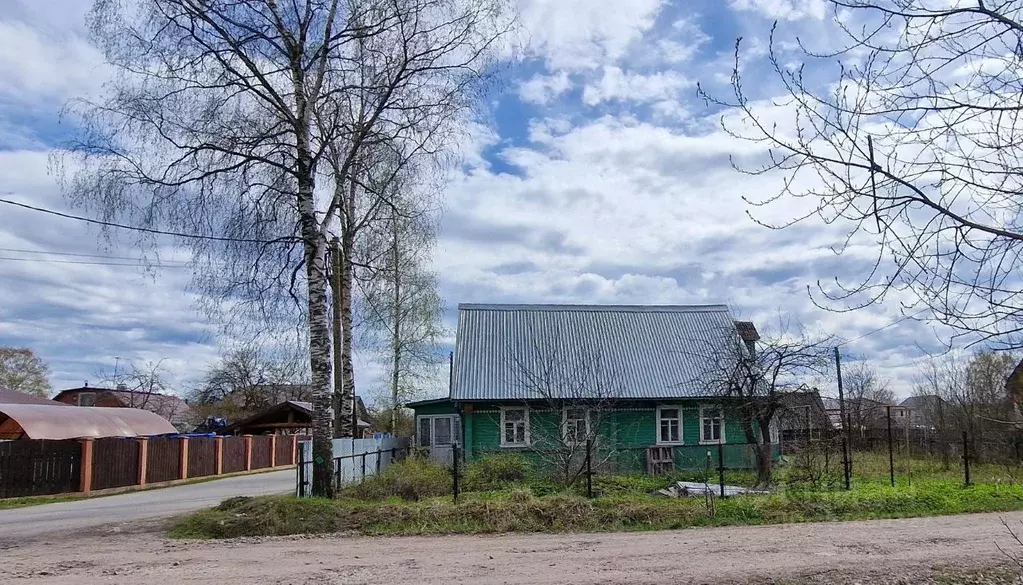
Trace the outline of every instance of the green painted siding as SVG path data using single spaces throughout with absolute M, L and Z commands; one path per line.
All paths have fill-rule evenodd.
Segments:
M 455 404 L 449 401 L 440 403 L 423 405 L 413 405 L 411 407 L 416 415 L 431 415 L 456 414 L 457 412 Z
M 622 405 L 621 409 L 605 414 L 600 422 L 601 428 L 598 437 L 598 459 L 607 462 L 615 473 L 638 473 L 646 470 L 646 448 L 657 443 L 656 403 L 634 403 Z M 549 411 L 539 407 L 530 410 L 529 426 L 532 443 L 529 448 L 501 448 L 500 443 L 500 404 L 473 404 L 473 413 L 462 414 L 463 427 L 472 429 L 470 442 L 466 432 L 467 457 L 475 458 L 496 452 L 521 452 L 538 460 L 536 451 L 544 449 L 543 444 L 558 436 L 562 413 Z M 682 445 L 674 446 L 676 467 L 683 469 L 702 469 L 706 465 L 707 453 L 711 455 L 712 467 L 717 467 L 717 445 L 700 445 L 701 422 L 700 406 L 711 402 L 687 401 L 678 403 L 661 403 L 666 406 L 678 406 L 682 413 Z M 753 458 L 739 419 L 735 412 L 725 408 L 725 444 L 722 448 L 726 467 L 733 469 L 753 468 Z

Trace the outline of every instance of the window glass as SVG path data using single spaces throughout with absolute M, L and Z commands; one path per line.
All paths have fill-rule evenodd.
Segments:
M 419 446 L 424 447 L 431 447 L 431 419 L 423 417 L 419 419 L 419 433 L 418 431 Z
M 680 442 L 680 412 L 678 408 L 662 408 L 658 410 L 659 416 L 659 442 L 664 443 L 675 443 Z
M 434 419 L 434 435 L 435 445 L 450 445 L 452 442 L 452 434 L 451 417 L 439 417 Z

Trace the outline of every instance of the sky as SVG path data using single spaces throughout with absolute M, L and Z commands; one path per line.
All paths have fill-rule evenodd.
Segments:
M 712 92 L 727 92 L 736 40 L 740 36 L 747 86 L 757 99 L 769 100 L 779 88 L 763 62 L 771 23 L 779 20 L 779 37 L 826 45 L 830 40 L 828 13 L 822 0 L 637 0 L 609 3 L 586 0 L 515 0 L 524 47 L 503 62 L 480 110 L 485 113 L 443 191 L 443 214 L 434 262 L 446 308 L 444 352 L 452 345 L 457 303 L 729 304 L 739 316 L 769 330 L 781 314 L 848 341 L 842 348 L 847 360 L 867 359 L 903 397 L 910 394 L 913 371 L 949 334 L 927 323 L 903 321 L 898 298 L 853 312 L 838 313 L 816 308 L 806 289 L 863 272 L 871 250 L 836 256 L 831 247 L 843 242 L 843 226 L 810 222 L 783 230 L 769 230 L 750 219 L 744 198 L 776 194 L 782 177 L 742 175 L 734 170 L 729 157 L 756 157 L 758 147 L 721 131 L 721 111 L 697 96 L 697 82 Z M 188 268 L 169 247 L 157 267 L 145 267 L 136 248 L 104 241 L 90 225 L 0 204 L 0 346 L 31 346 L 50 365 L 54 389 L 77 386 L 127 362 L 162 361 L 169 379 L 179 392 L 194 386 L 218 354 L 217 328 L 197 310 Z M 49 157 L 74 128 L 74 121 L 60 112 L 70 98 L 97 94 L 110 73 L 85 33 L 86 0 L 4 0 L 0 5 L 0 198 L 81 214 L 64 200 Z M 357 362 L 358 387 L 374 394 L 381 368 L 363 352 Z M 762 220 L 798 214 L 798 206 L 753 211 Z

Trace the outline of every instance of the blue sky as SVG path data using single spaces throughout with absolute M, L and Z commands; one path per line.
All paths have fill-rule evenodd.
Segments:
M 696 96 L 696 84 L 725 91 L 736 37 L 742 36 L 748 83 L 758 99 L 768 99 L 776 88 L 764 69 L 763 50 L 772 21 L 780 20 L 780 37 L 827 43 L 829 31 L 821 0 L 734 0 L 595 2 L 591 0 L 518 0 L 523 50 L 501 65 L 500 78 L 484 105 L 488 115 L 464 149 L 465 163 L 444 189 L 444 217 L 434 261 L 452 328 L 458 302 L 659 303 L 726 303 L 767 329 L 780 312 L 811 326 L 852 340 L 900 318 L 899 299 L 852 313 L 832 313 L 815 308 L 805 292 L 817 282 L 859 274 L 869 253 L 837 258 L 829 247 L 842 241 L 841 227 L 806 223 L 785 232 L 761 228 L 748 218 L 742 197 L 776 193 L 780 178 L 741 176 L 730 167 L 729 156 L 756 156 L 755 149 L 720 132 L 717 113 Z M 75 254 L 135 258 L 139 250 L 104 243 L 90 226 L 0 205 L 0 259 L 0 267 L 0 344 L 34 347 L 50 365 L 55 388 L 77 385 L 120 360 L 162 360 L 178 388 L 185 391 L 218 354 L 217 330 L 196 311 L 187 269 L 174 266 L 149 271 L 129 261 L 66 255 Z M 48 156 L 74 122 L 59 116 L 67 99 L 97 93 L 109 72 L 84 36 L 85 0 L 6 0 L 0 14 L 0 196 L 56 209 L 70 209 L 48 167 Z M 870 360 L 907 396 L 914 368 L 945 334 L 925 324 L 907 322 L 854 341 L 844 351 Z M 374 392 L 379 371 L 369 355 L 360 354 L 359 387 Z M 128 266 L 70 264 L 74 261 L 125 262 Z M 765 212 L 782 218 L 799 210 L 785 207 Z

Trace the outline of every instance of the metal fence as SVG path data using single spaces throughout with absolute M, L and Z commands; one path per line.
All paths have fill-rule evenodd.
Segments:
M 398 438 L 390 437 L 374 439 L 352 439 L 348 438 L 334 439 L 332 444 L 333 456 L 333 467 L 332 474 L 335 487 L 358 483 L 385 470 L 390 464 L 405 457 L 408 453 L 410 442 L 409 438 Z M 297 465 L 296 492 L 299 497 L 307 497 L 311 492 L 313 458 L 311 441 L 301 441 L 298 455 L 300 463 Z

